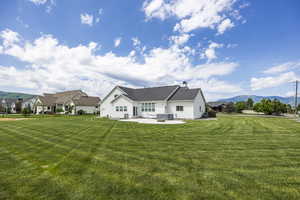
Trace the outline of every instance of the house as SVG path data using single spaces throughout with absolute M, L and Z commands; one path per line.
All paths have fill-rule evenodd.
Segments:
M 87 113 L 94 114 L 92 113 L 97 113 L 99 104 L 100 102 L 100 98 L 96 97 L 89 97 L 87 94 L 80 90 L 73 90 L 71 91 L 59 92 L 54 94 L 50 94 L 46 93 L 42 96 L 37 96 L 36 100 L 34 104 L 34 109 L 36 114 L 51 113 L 60 113 L 77 114 L 78 110 L 82 110 Z
M 135 89 L 121 86 L 117 86 L 102 100 L 100 107 L 100 116 L 112 118 L 134 118 L 138 117 L 149 118 L 157 118 L 157 114 L 171 114 L 174 118 L 191 119 L 201 118 L 206 111 L 206 104 L 201 88 L 194 89 L 190 89 L 186 86 L 182 87 L 178 85 L 173 86 L 167 86 Z
M 20 99 L 13 99 L 8 98 L 4 99 L 0 99 L 0 111 L 1 109 L 0 113 L 1 112 L 9 113 L 14 114 L 21 110 L 17 108 L 19 107 L 17 106 L 19 105 Z
M 70 105 L 74 107 L 72 114 L 79 113 L 77 112 L 82 111 L 87 114 L 95 114 L 99 113 L 100 102 L 101 102 L 100 98 L 98 97 L 82 96 L 81 98 L 75 99 L 70 102 L 69 101 Z
M 225 112 L 226 108 L 232 104 L 232 102 L 209 102 L 208 105 L 210 108 L 216 112 Z
M 32 98 L 27 98 L 22 100 L 22 102 L 21 106 L 22 110 L 25 108 L 27 108 L 31 111 L 33 112 L 34 105 L 37 99 L 35 98 L 37 97 L 30 97 Z

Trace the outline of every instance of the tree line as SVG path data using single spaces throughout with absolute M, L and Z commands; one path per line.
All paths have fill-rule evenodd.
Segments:
M 263 99 L 259 102 L 258 103 L 254 103 L 253 99 L 249 98 L 248 99 L 247 101 L 241 101 L 234 103 L 230 103 L 224 108 L 224 112 L 232 113 L 233 112 L 242 113 L 243 110 L 253 110 L 256 112 L 264 113 L 266 115 L 280 115 L 284 113 L 293 113 L 294 111 L 291 105 L 289 104 L 285 104 L 276 99 L 271 100 L 269 99 Z M 298 110 L 300 110 L 300 105 L 298 105 Z

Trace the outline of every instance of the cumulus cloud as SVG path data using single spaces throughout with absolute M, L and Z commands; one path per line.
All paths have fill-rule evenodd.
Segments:
M 207 58 L 209 62 L 212 61 L 212 60 L 217 58 L 217 56 L 215 50 L 215 49 L 223 47 L 223 44 L 220 44 L 213 42 L 211 43 L 210 44 L 207 49 L 205 49 L 204 53 L 202 53 L 201 57 L 203 58 Z
M 114 46 L 117 47 L 121 44 L 121 42 L 122 38 L 120 37 L 119 37 L 115 39 L 114 42 Z
M 28 0 L 31 2 L 37 5 L 39 5 L 47 3 L 47 0 Z
M 288 73 L 283 73 L 276 76 L 271 76 L 259 78 L 252 78 L 251 81 L 251 89 L 254 90 L 258 90 L 266 88 L 270 88 L 282 85 L 296 80 L 297 78 L 296 74 L 293 72 L 286 72 Z
M 174 30 L 186 33 L 198 29 L 203 28 L 218 29 L 218 32 L 221 34 L 234 26 L 233 22 L 228 18 L 234 15 L 234 12 L 239 12 L 233 9 L 233 5 L 235 4 L 236 0 L 200 0 L 174 0 L 170 1 L 160 0 L 146 0 L 143 5 L 143 10 L 146 16 L 147 20 L 154 18 L 164 20 L 169 17 L 176 16 L 180 21 L 175 25 Z
M 136 37 L 132 38 L 132 41 L 134 46 L 138 46 L 141 45 L 141 41 Z
M 286 63 L 274 66 L 264 71 L 265 74 L 275 74 L 279 73 L 284 72 L 298 68 L 300 68 L 300 62 L 288 62 Z
M 218 28 L 218 34 L 220 35 L 224 33 L 225 31 L 234 27 L 234 25 L 230 19 L 226 19 L 222 21 L 220 25 L 219 23 L 217 30 Z
M 23 40 L 21 36 L 17 33 L 7 29 L 1 32 L 2 44 L 2 54 L 13 56 L 19 60 L 27 63 L 27 67 L 22 69 L 14 66 L 0 66 L 0 86 L 11 86 L 28 89 L 39 93 L 46 92 L 52 92 L 80 88 L 92 95 L 104 96 L 108 91 L 116 85 L 123 85 L 132 87 L 151 86 L 170 84 L 179 84 L 184 80 L 188 81 L 191 86 L 200 87 L 209 95 L 217 95 L 218 91 L 224 93 L 230 93 L 241 90 L 240 88 L 225 81 L 219 80 L 219 77 L 232 73 L 238 65 L 237 63 L 230 63 L 224 62 L 201 64 L 193 64 L 185 49 L 174 45 L 167 48 L 153 48 L 143 54 L 140 62 L 135 59 L 136 52 L 133 49 L 128 56 L 119 56 L 111 52 L 99 55 L 96 48 L 100 45 L 92 41 L 87 45 L 80 45 L 72 47 L 62 44 L 55 38 L 51 35 L 43 35 L 32 42 Z
M 171 42 L 175 44 L 176 45 L 180 46 L 183 45 L 190 39 L 191 35 L 187 34 L 182 34 L 178 36 L 172 36 L 169 38 Z
M 20 41 L 20 35 L 16 32 L 13 31 L 9 29 L 6 29 L 0 33 L 0 37 L 3 41 L 3 43 L 4 47 L 8 47 Z
M 90 15 L 86 13 L 85 14 L 81 14 L 80 16 L 81 22 L 82 24 L 86 24 L 90 26 L 93 26 L 93 15 Z

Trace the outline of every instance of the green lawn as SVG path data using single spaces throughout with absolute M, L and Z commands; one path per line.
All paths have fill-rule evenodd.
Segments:
M 80 117 L 62 117 L 36 118 L 31 120 L 17 121 L 0 121 L 0 199 L 23 200 L 47 199 L 51 200 L 76 199 L 84 200 L 107 199 L 131 199 L 135 200 L 160 199 L 193 199 L 197 200 L 204 199 L 264 199 L 277 200 L 300 199 L 300 123 L 287 119 L 255 117 L 222 116 L 216 121 L 191 121 L 183 125 L 147 125 L 98 119 L 90 116 Z

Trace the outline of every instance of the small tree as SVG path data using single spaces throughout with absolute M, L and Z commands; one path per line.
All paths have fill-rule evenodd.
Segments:
M 253 99 L 252 98 L 248 98 L 247 103 L 246 101 L 246 105 L 247 109 L 253 109 L 254 103 Z
M 24 108 L 22 111 L 23 116 L 27 117 L 28 116 L 31 114 L 31 110 L 28 108 Z
M 241 112 L 247 108 L 247 107 L 246 103 L 244 101 L 240 101 L 240 102 L 235 103 L 235 111 L 238 113 L 243 113 Z
M 253 106 L 253 110 L 256 112 L 263 112 L 262 105 L 260 102 L 258 103 L 257 103 Z

